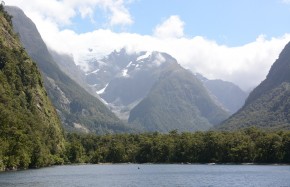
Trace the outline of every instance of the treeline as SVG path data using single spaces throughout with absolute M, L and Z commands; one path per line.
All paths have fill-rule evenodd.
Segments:
M 218 163 L 290 163 L 290 131 L 268 132 L 252 128 L 241 131 L 231 132 L 220 132 L 216 131 L 187 133 L 180 133 L 173 131 L 167 134 L 154 133 L 134 134 L 123 134 L 96 136 L 97 135 L 89 135 L 67 134 L 66 156 L 65 161 L 68 163 L 102 163 L 106 162 L 117 163 L 125 163 L 129 162 L 134 163 L 209 163 L 213 162 Z
M 21 169 L 47 166 L 56 164 L 56 165 L 80 163 L 146 163 L 209 163 L 213 162 L 218 163 L 290 163 L 290 131 L 267 132 L 254 128 L 250 128 L 245 130 L 232 132 L 211 131 L 205 132 L 196 132 L 192 133 L 188 132 L 179 133 L 175 131 L 165 134 L 158 133 L 126 134 L 88 135 L 83 134 L 67 133 L 63 151 L 61 152 L 49 152 L 49 142 L 46 146 L 42 144 L 34 144 L 34 138 L 30 136 L 23 134 L 13 141 L 9 141 L 11 146 L 13 142 L 13 149 L 8 149 L 4 141 L 0 137 L 0 168 L 4 169 Z M 8 134 L 2 136 L 14 138 L 16 135 Z M 31 138 L 27 139 L 21 140 L 26 136 Z

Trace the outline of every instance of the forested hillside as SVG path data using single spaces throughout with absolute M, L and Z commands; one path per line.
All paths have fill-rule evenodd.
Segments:
M 183 132 L 188 131 L 205 131 L 217 124 L 226 119 L 229 115 L 226 111 L 212 100 L 204 86 L 193 74 L 176 63 L 174 63 L 165 70 L 164 70 L 156 83 L 154 84 L 149 93 L 138 105 L 131 110 L 129 120 L 132 126 L 140 127 L 142 130 L 152 132 L 156 131 L 161 132 L 168 132 L 175 129 Z
M 64 139 L 63 132 L 60 121 L 55 110 L 47 96 L 42 80 L 41 76 L 35 63 L 29 57 L 22 46 L 17 35 L 13 32 L 11 16 L 6 13 L 2 5 L 0 5 L 0 170 L 11 169 L 46 166 L 58 163 L 63 163 L 64 143 Z
M 4 7 L 13 17 L 14 30 L 19 33 L 20 39 L 28 53 L 37 64 L 43 76 L 44 81 L 44 85 L 48 93 L 48 95 L 58 112 L 58 113 L 61 118 L 64 128 L 70 131 L 93 132 L 98 134 L 116 132 L 128 132 L 131 130 L 123 124 L 99 99 L 91 95 L 64 73 L 60 69 L 50 54 L 35 25 L 24 13 L 22 10 L 16 7 L 9 7 Z

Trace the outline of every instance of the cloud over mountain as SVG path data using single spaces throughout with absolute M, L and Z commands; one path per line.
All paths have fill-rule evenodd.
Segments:
M 133 24 L 133 18 L 127 6 L 132 1 L 118 0 L 89 0 L 77 1 L 65 0 L 61 1 L 53 0 L 32 0 L 28 2 L 13 0 L 7 0 L 6 4 L 15 5 L 23 9 L 28 16 L 35 22 L 44 40 L 49 47 L 59 52 L 71 54 L 77 63 L 86 69 L 86 65 L 83 63 L 84 57 L 91 56 L 95 58 L 101 58 L 116 49 L 120 49 L 125 47 L 130 51 L 162 51 L 170 54 L 175 57 L 182 66 L 195 72 L 199 72 L 209 78 L 217 78 L 233 82 L 237 84 L 242 88 L 247 90 L 256 86 L 264 79 L 270 68 L 273 61 L 277 58 L 279 53 L 288 41 L 290 41 L 290 34 L 285 34 L 279 37 L 268 38 L 263 35 L 257 36 L 256 40 L 240 46 L 231 47 L 225 45 L 221 45 L 214 41 L 202 36 L 187 36 L 184 32 L 185 22 L 181 19 L 179 15 L 173 15 L 168 17 L 155 26 L 152 35 L 147 35 L 129 32 L 128 31 L 118 32 L 113 31 L 112 27 L 117 25 L 122 26 Z M 104 27 L 98 28 L 90 32 L 78 33 L 64 26 L 74 24 L 74 20 L 78 17 L 88 18 L 94 21 L 94 12 L 100 9 L 107 19 Z

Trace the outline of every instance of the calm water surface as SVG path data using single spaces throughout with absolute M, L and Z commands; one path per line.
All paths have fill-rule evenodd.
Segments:
M 85 187 L 89 186 L 112 187 L 130 187 L 173 186 L 190 186 L 213 187 L 217 186 L 242 187 L 246 186 L 259 187 L 290 187 L 290 166 L 272 166 L 250 165 L 180 165 L 176 164 L 162 165 L 155 165 L 122 164 L 118 165 L 88 165 L 66 166 L 59 166 L 33 170 L 29 170 L 13 172 L 4 172 L 0 173 L 0 186 L 11 187 L 19 186 L 24 187 Z

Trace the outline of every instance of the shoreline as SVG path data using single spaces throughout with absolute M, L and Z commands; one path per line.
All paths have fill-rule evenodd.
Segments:
M 223 166 L 221 165 L 228 166 L 242 166 L 240 165 L 247 166 L 290 166 L 290 163 L 130 163 L 113 163 L 107 162 L 105 163 L 74 163 L 70 164 L 54 165 L 43 167 L 38 168 L 16 169 L 9 169 L 5 168 L 4 170 L 0 170 L 0 173 L 7 172 L 15 172 L 29 170 L 34 170 L 46 168 L 62 166 L 68 166 L 95 165 L 200 165 Z

